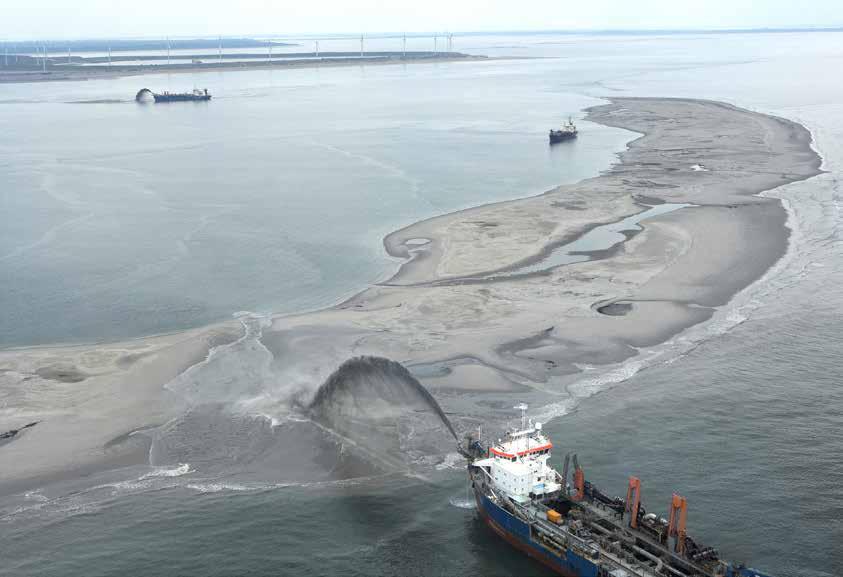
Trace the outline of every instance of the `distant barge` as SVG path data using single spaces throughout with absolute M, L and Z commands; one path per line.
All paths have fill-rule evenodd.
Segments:
M 182 93 L 171 93 L 167 92 L 161 93 L 155 93 L 145 88 L 139 91 L 136 96 L 136 101 L 147 101 L 150 95 L 156 103 L 163 102 L 203 101 L 209 101 L 212 97 L 207 89 L 200 90 L 195 88 L 192 92 Z
M 550 144 L 553 144 L 577 138 L 578 131 L 571 118 L 568 121 L 560 130 L 555 130 L 551 129 L 549 133 L 549 138 Z

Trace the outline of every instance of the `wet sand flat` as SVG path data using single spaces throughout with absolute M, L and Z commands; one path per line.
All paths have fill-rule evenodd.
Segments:
M 756 280 L 785 253 L 787 242 L 786 214 L 779 201 L 756 196 L 759 192 L 819 174 L 820 159 L 810 147 L 810 132 L 795 123 L 713 102 L 663 99 L 614 99 L 611 104 L 592 109 L 588 119 L 643 133 L 608 173 L 531 198 L 483 206 L 433 218 L 393 233 L 384 240 L 388 253 L 410 259 L 390 281 L 360 294 L 335 309 L 310 315 L 276 319 L 273 329 L 291 332 L 301 323 L 325 327 L 326 335 L 341 328 L 356 334 L 350 354 L 384 354 L 413 365 L 460 357 L 474 357 L 523 382 L 541 383 L 554 374 L 577 372 L 575 363 L 609 363 L 635 355 L 635 347 L 655 344 L 711 316 L 713 309 Z M 531 261 L 551 246 L 576 238 L 597 224 L 617 221 L 660 201 L 696 205 L 643 222 L 644 230 L 600 259 L 568 265 L 534 277 L 475 282 L 476 276 Z M 511 344 L 542 333 L 542 359 L 518 353 Z M 626 315 L 602 315 L 594 305 L 620 299 L 630 305 Z
M 786 213 L 778 200 L 761 197 L 757 193 L 819 174 L 820 159 L 812 149 L 810 132 L 793 122 L 713 102 L 692 100 L 619 98 L 589 111 L 589 120 L 642 133 L 606 174 L 530 198 L 482 206 L 422 221 L 385 237 L 384 246 L 391 255 L 408 259 L 394 277 L 332 308 L 312 313 L 274 318 L 259 340 L 273 354 L 278 380 L 304 374 L 313 391 L 345 359 L 360 354 L 385 356 L 412 366 L 433 366 L 455 359 L 471 359 L 470 363 L 457 363 L 447 377 L 433 375 L 421 380 L 432 389 L 476 395 L 545 388 L 560 375 L 575 379 L 582 365 L 603 365 L 633 357 L 639 347 L 654 345 L 707 318 L 737 292 L 760 278 L 784 253 L 787 247 Z M 0 449 L 0 493 L 40 475 L 106 462 L 106 444 L 137 427 L 160 422 L 178 408 L 163 385 L 206 356 L 212 345 L 239 339 L 241 327 L 231 323 L 201 330 L 110 345 L 0 351 L 0 429 L 12 429 L 36 420 L 40 423 Z M 600 225 L 621 220 L 657 202 L 695 204 L 648 220 L 627 241 L 591 259 L 533 275 L 482 282 L 459 282 L 488 272 L 518 267 Z M 599 308 L 618 300 L 622 314 L 600 314 Z

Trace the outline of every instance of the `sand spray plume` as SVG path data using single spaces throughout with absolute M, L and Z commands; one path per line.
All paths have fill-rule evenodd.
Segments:
M 381 357 L 362 356 L 347 360 L 321 385 L 308 407 L 308 411 L 315 420 L 332 428 L 348 429 L 363 421 L 371 423 L 386 422 L 409 412 L 427 411 L 437 415 L 456 441 L 460 441 L 450 421 L 434 398 L 414 376 L 400 363 Z

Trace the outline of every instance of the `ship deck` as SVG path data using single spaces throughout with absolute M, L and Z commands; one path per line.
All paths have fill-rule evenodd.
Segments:
M 555 524 L 541 518 L 546 512 L 549 507 L 532 504 L 524 508 L 532 511 L 536 516 L 532 524 L 549 534 L 566 538 L 569 543 L 573 543 L 583 550 L 591 552 L 591 558 L 596 557 L 599 564 L 612 571 L 618 569 L 622 569 L 628 573 L 630 577 L 663 577 L 663 574 L 657 573 L 658 565 L 654 567 L 629 561 L 629 556 L 624 557 L 604 548 L 597 542 L 592 539 L 587 539 L 571 533 L 567 523 Z
M 722 566 L 712 565 L 707 567 L 680 556 L 641 530 L 627 526 L 618 516 L 616 512 L 599 504 L 586 501 L 574 501 L 564 495 L 532 500 L 522 504 L 497 495 L 483 480 L 478 487 L 492 502 L 520 518 L 530 526 L 531 537 L 543 546 L 563 558 L 567 548 L 592 561 L 610 575 L 619 569 L 624 571 L 628 577 L 718 577 L 722 574 Z M 561 501 L 571 506 L 571 514 L 565 516 L 560 524 L 547 521 L 547 512 L 553 504 Z
M 643 577 L 663 575 L 657 572 L 660 567 L 664 566 L 665 570 L 677 577 L 688 575 L 715 575 L 713 570 L 694 563 L 678 555 L 642 531 L 630 527 L 621 523 L 615 512 L 606 508 L 587 502 L 581 502 L 577 504 L 594 517 L 584 519 L 589 529 L 609 538 L 628 539 L 632 537 L 636 543 L 632 545 L 642 551 L 634 551 L 642 555 L 646 550 L 639 546 L 644 543 L 650 551 L 658 552 L 661 563 L 651 559 L 655 566 L 643 562 L 632 564 L 628 561 L 623 561 L 607 549 L 601 547 L 601 555 L 611 559 L 618 563 L 626 570 Z M 539 503 L 533 505 L 543 516 L 549 507 Z M 688 570 L 687 573 L 664 564 L 668 560 Z M 539 519 L 538 522 L 550 527 L 554 527 L 552 523 Z M 608 524 L 611 528 L 604 526 Z

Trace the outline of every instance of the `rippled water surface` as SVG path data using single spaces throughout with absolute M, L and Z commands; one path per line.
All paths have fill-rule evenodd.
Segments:
M 769 193 L 786 201 L 792 229 L 790 253 L 765 277 L 705 323 L 616 367 L 588 368 L 561 403 L 541 408 L 559 457 L 575 449 L 589 477 L 612 493 L 622 493 L 627 474 L 642 477 L 645 505 L 663 511 L 674 489 L 689 498 L 689 531 L 727 556 L 784 577 L 833 577 L 843 574 L 843 373 L 839 365 L 843 316 L 840 171 L 843 161 L 843 84 L 833 72 L 843 66 L 843 33 L 783 33 L 661 36 L 529 36 L 459 38 L 455 48 L 499 55 L 540 55 L 554 58 L 437 65 L 157 76 L 112 81 L 3 87 L 0 98 L 1 250 L 0 342 L 7 344 L 118 337 L 200 324 L 242 310 L 295 310 L 325 304 L 389 273 L 393 267 L 379 248 L 382 234 L 421 217 L 481 202 L 524 195 L 604 169 L 630 135 L 586 124 L 576 147 L 547 149 L 547 124 L 608 94 L 710 97 L 800 121 L 812 130 L 829 173 Z M 544 576 L 543 568 L 512 552 L 481 526 L 469 504 L 464 473 L 450 449 L 417 463 L 413 477 L 360 470 L 351 458 L 329 476 L 296 447 L 313 445 L 312 430 L 294 415 L 252 415 L 250 400 L 272 394 L 269 351 L 256 345 L 260 322 L 249 317 L 250 336 L 171 387 L 213 401 L 160 432 L 162 461 L 0 498 L 0 575 L 237 574 L 449 575 Z M 144 108 L 131 103 L 64 104 L 72 100 L 122 99 L 141 83 L 154 88 L 208 87 L 220 97 L 207 106 Z M 489 397 L 489 414 L 523 400 L 516 394 Z M 437 398 L 447 412 L 460 413 L 459 397 Z M 335 459 L 336 445 L 320 447 Z
M 235 311 L 292 312 L 330 305 L 393 273 L 397 264 L 384 253 L 380 240 L 390 232 L 420 219 L 482 203 L 540 193 L 562 182 L 574 182 L 606 168 L 631 136 L 628 132 L 584 123 L 584 138 L 575 146 L 547 146 L 547 127 L 599 100 L 580 94 L 563 92 L 544 74 L 521 77 L 516 66 L 500 69 L 496 62 L 171 75 L 149 75 L 115 80 L 3 86 L 0 96 L 0 220 L 0 307 L 7 315 L 0 327 L 0 346 L 106 340 L 170 331 L 230 318 Z M 132 99 L 139 89 L 180 91 L 206 86 L 215 97 L 210 103 L 138 104 Z

